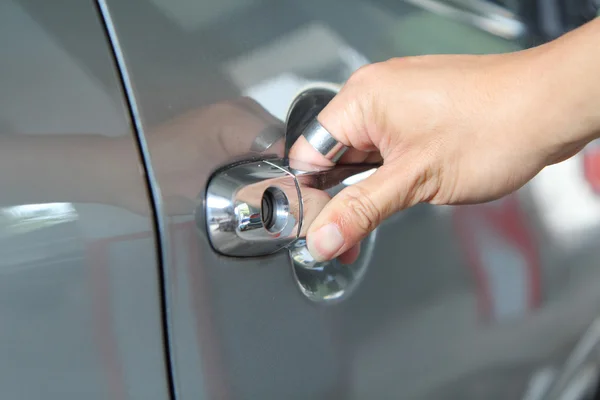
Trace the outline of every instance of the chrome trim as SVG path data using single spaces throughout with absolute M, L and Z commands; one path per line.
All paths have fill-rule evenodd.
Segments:
M 348 149 L 348 147 L 338 141 L 329 133 L 327 129 L 323 127 L 319 121 L 315 117 L 305 129 L 302 134 L 311 146 L 326 158 L 335 164 Z
M 206 199 L 206 221 L 210 243 L 217 252 L 224 255 L 238 257 L 262 256 L 274 253 L 292 243 L 297 237 L 300 222 L 302 218 L 299 197 L 295 177 L 276 161 L 260 161 L 234 165 L 217 173 L 208 183 Z M 270 211 L 275 214 L 275 222 L 270 226 L 263 215 L 263 199 L 266 194 L 276 191 L 276 199 L 272 206 L 277 208 Z

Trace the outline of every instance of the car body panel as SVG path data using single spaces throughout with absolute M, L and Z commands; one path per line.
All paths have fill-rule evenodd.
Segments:
M 297 288 L 285 253 L 258 259 L 230 259 L 216 255 L 208 243 L 201 219 L 205 184 L 215 170 L 247 154 L 248 147 L 226 152 L 214 141 L 224 122 L 199 118 L 197 125 L 198 154 L 212 161 L 199 168 L 190 191 L 198 195 L 177 217 L 168 211 L 169 198 L 176 194 L 166 177 L 173 159 L 163 158 L 159 145 L 149 145 L 151 168 L 155 171 L 169 233 L 168 243 L 171 260 L 165 264 L 175 383 L 182 398 L 200 395 L 223 398 L 401 398 L 405 399 L 474 398 L 523 398 L 535 374 L 549 365 L 559 371 L 574 345 L 597 314 L 598 294 L 593 285 L 600 273 L 591 254 L 570 262 L 572 255 L 563 252 L 557 266 L 547 262 L 548 249 L 541 247 L 542 228 L 528 221 L 530 187 L 497 202 L 479 206 L 451 208 L 421 206 L 393 217 L 379 228 L 372 258 L 364 280 L 350 297 L 332 306 L 311 304 Z M 241 96 L 249 96 L 282 122 L 295 95 L 307 84 L 318 82 L 342 83 L 355 70 L 365 63 L 402 55 L 451 52 L 498 52 L 518 49 L 520 44 L 493 36 L 401 2 L 316 1 L 294 2 L 169 2 L 107 1 L 135 91 L 145 131 L 153 131 L 191 114 L 217 109 Z M 234 127 L 242 142 L 258 135 L 249 121 L 248 128 Z M 174 233 L 180 224 L 190 224 L 187 236 Z M 177 128 L 169 133 L 177 141 Z
M 48 197 L 25 170 L 6 175 L 22 178 L 0 194 L 0 224 L 3 277 L 0 298 L 2 369 L 2 392 L 15 398 L 208 399 L 347 399 L 564 399 L 563 394 L 594 385 L 598 369 L 598 315 L 600 302 L 597 233 L 600 202 L 586 180 L 581 156 L 548 168 L 518 193 L 488 204 L 456 207 L 417 206 L 393 216 L 377 229 L 364 274 L 350 295 L 330 304 L 313 302 L 302 293 L 286 252 L 259 258 L 230 258 L 217 255 L 207 239 L 204 192 L 211 175 L 222 167 L 244 160 L 282 156 L 284 149 L 272 141 L 285 133 L 284 121 L 297 94 L 306 86 L 339 87 L 359 66 L 391 57 L 433 53 L 486 53 L 519 50 L 521 41 L 497 37 L 429 7 L 418 7 L 422 1 L 292 0 L 127 0 L 101 0 L 96 5 L 73 1 L 67 6 L 31 0 L 10 0 L 0 4 L 0 40 L 8 53 L 0 61 L 0 128 L 4 139 L 22 138 L 33 155 L 41 145 L 32 138 L 59 133 L 66 149 L 93 135 L 118 139 L 119 147 L 93 147 L 110 179 L 81 181 L 79 188 L 86 201 L 65 194 Z M 72 154 L 57 150 L 44 160 L 68 160 Z M 75 170 L 71 178 L 57 174 L 51 182 L 57 185 L 79 176 Z M 108 200 L 95 190 L 108 184 Z
M 3 169 L 0 216 L 0 282 L 0 354 L 0 384 L 3 398 L 22 399 L 165 399 L 168 395 L 159 277 L 152 211 L 134 132 L 109 43 L 95 6 L 91 3 L 73 1 L 68 3 L 68 11 L 51 2 L 7 0 L 0 3 L 0 72 L 0 118 L 1 122 L 0 145 L 5 151 L 13 146 L 19 151 L 14 166 Z M 101 170 L 122 162 L 131 167 L 118 172 L 130 183 L 124 188 L 111 178 L 107 181 L 80 180 L 80 170 L 70 161 L 78 156 L 70 152 L 95 153 Z M 130 199 L 138 205 L 136 212 L 108 203 L 96 195 L 98 186 L 106 187 L 114 199 Z M 99 142 L 115 140 L 121 143 L 119 154 L 88 146 L 88 139 Z M 77 181 L 77 197 L 71 192 L 55 190 L 68 181 Z M 35 176 L 50 177 L 41 182 Z M 4 162 L 12 155 L 4 153 Z

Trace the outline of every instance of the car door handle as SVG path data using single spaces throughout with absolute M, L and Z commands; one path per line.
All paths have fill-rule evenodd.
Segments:
M 309 225 L 337 191 L 355 181 L 350 178 L 377 168 L 381 164 L 358 164 L 338 165 L 331 167 L 318 167 L 283 158 L 273 158 L 257 161 L 239 162 L 217 171 L 210 180 L 207 187 L 205 205 L 207 231 L 209 240 L 213 249 L 222 255 L 236 257 L 252 257 L 269 255 L 288 247 L 305 236 Z M 320 141 L 324 147 L 318 148 L 311 134 L 315 132 L 315 124 L 310 123 L 305 131 L 307 140 L 320 151 L 333 159 L 337 159 L 342 148 L 325 140 Z

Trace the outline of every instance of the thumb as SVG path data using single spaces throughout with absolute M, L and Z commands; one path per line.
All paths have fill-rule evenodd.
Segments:
M 400 174 L 390 164 L 384 164 L 368 178 L 344 189 L 327 204 L 309 228 L 307 236 L 307 245 L 310 253 L 318 261 L 323 261 L 335 258 L 347 251 L 362 240 L 384 220 L 409 202 L 411 184 L 401 182 Z

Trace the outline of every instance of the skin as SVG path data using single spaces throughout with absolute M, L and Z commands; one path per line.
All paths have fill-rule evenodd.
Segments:
M 310 252 L 318 260 L 326 260 L 341 256 L 347 262 L 356 259 L 359 242 L 390 215 L 421 202 L 446 205 L 481 203 L 500 198 L 520 188 L 546 166 L 565 160 L 580 151 L 586 144 L 600 136 L 600 18 L 552 42 L 524 51 L 495 55 L 443 55 L 397 58 L 363 67 L 351 76 L 340 92 L 318 116 L 318 120 L 339 141 L 351 147 L 340 162 L 348 163 L 380 157 L 384 163 L 372 176 L 342 191 L 327 204 L 310 226 L 307 241 Z M 329 163 L 304 140 L 299 140 L 290 153 L 290 157 L 322 165 Z

